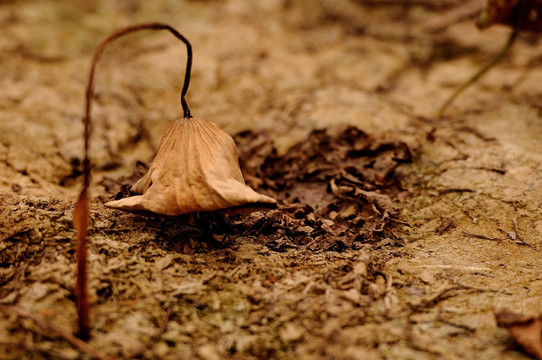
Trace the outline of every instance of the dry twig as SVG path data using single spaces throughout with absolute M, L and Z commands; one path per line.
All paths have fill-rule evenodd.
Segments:
M 437 294 L 427 300 L 424 301 L 419 304 L 412 306 L 409 310 L 413 313 L 420 311 L 426 308 L 430 308 L 436 305 L 440 302 L 454 295 L 449 293 L 453 291 L 460 290 L 476 290 L 480 291 L 479 289 L 475 289 L 471 287 L 462 285 L 457 285 L 444 289 Z
M 463 234 L 467 236 L 479 239 L 494 241 L 502 241 L 507 240 L 504 238 L 500 238 L 490 237 L 482 235 L 472 233 L 465 231 L 463 231 Z

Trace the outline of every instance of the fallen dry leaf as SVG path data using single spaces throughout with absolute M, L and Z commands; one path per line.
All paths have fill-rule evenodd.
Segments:
M 176 249 L 183 244 L 182 252 L 190 253 L 210 242 L 225 248 L 239 236 L 249 237 L 276 251 L 281 251 L 302 246 L 315 250 L 337 250 L 362 247 L 366 243 L 375 243 L 384 239 L 395 246 L 405 243 L 396 237 L 388 226 L 397 214 L 395 203 L 400 193 L 404 192 L 394 175 L 394 170 L 402 163 L 411 161 L 412 156 L 410 148 L 403 142 L 369 135 L 356 128 L 348 127 L 336 131 L 318 130 L 311 133 L 307 139 L 295 145 L 284 154 L 278 154 L 275 144 L 265 132 L 244 131 L 234 137 L 239 149 L 241 170 L 251 188 L 276 198 L 281 204 L 276 210 L 241 214 L 229 208 L 201 214 L 195 218 L 196 224 L 165 220 L 168 226 L 162 226 L 161 238 Z M 143 166 L 137 166 L 131 176 L 108 180 L 103 183 L 112 199 L 126 194 L 126 185 L 140 173 Z M 149 172 L 134 186 L 134 190 L 149 192 L 154 185 L 150 186 L 153 164 Z
M 237 149 L 232 138 L 213 123 L 199 118 L 184 118 L 175 121 L 162 137 L 158 152 L 147 174 L 134 185 L 131 190 L 139 195 L 105 203 L 107 207 L 133 212 L 150 213 L 172 216 L 198 212 L 207 212 L 252 204 L 275 204 L 276 200 L 268 196 L 257 193 L 246 185 L 239 166 Z
M 537 359 L 542 360 L 542 314 L 535 318 L 512 312 L 507 310 L 503 310 L 495 313 L 496 319 L 499 327 L 506 328 L 510 333 L 516 342 L 528 353 L 536 357 Z

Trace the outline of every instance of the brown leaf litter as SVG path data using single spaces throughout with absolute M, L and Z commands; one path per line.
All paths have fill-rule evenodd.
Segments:
M 404 142 L 369 135 L 354 127 L 348 127 L 336 131 L 322 130 L 313 131 L 306 140 L 294 145 L 283 155 L 279 155 L 273 141 L 265 132 L 246 131 L 234 136 L 240 150 L 240 164 L 248 186 L 279 201 L 278 209 L 248 214 L 233 214 L 228 212 L 200 213 L 191 218 L 185 217 L 185 222 L 164 219 L 163 237 L 173 244 L 182 238 L 190 240 L 184 242 L 183 249 L 190 252 L 201 246 L 201 241 L 212 242 L 225 246 L 239 236 L 251 237 L 256 241 L 279 251 L 305 245 L 312 249 L 331 249 L 356 248 L 364 244 L 387 238 L 395 239 L 389 243 L 401 244 L 389 228 L 398 213 L 395 204 L 403 191 L 393 175 L 395 169 L 401 164 L 412 160 L 412 151 Z M 127 182 L 136 176 L 115 180 L 107 179 L 102 183 L 115 198 L 130 195 L 141 186 L 139 182 L 127 193 Z M 186 243 L 192 244 L 186 249 Z

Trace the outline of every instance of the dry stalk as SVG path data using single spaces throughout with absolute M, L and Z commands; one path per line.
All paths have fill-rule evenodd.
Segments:
M 91 335 L 90 316 L 87 279 L 87 230 L 89 218 L 89 207 L 90 163 L 89 150 L 91 131 L 91 118 L 92 100 L 94 89 L 94 78 L 97 65 L 107 44 L 125 35 L 141 30 L 167 30 L 183 42 L 187 48 L 187 61 L 184 84 L 181 93 L 181 102 L 185 118 L 192 118 L 185 97 L 189 85 L 192 60 L 192 49 L 188 40 L 182 35 L 169 25 L 158 23 L 146 23 L 123 28 L 113 33 L 99 44 L 94 53 L 91 64 L 91 68 L 88 80 L 85 99 L 85 117 L 83 118 L 84 132 L 83 186 L 77 202 L 74 214 L 74 226 L 77 232 L 78 243 L 77 248 L 76 298 L 79 330 L 77 335 L 84 340 L 88 340 Z

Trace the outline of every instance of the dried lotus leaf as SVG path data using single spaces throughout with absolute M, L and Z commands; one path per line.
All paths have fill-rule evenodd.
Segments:
M 132 187 L 132 191 L 140 195 L 106 203 L 106 206 L 121 210 L 139 213 L 150 213 L 173 216 L 197 212 L 206 212 L 235 207 L 263 204 L 276 204 L 276 200 L 268 196 L 257 193 L 245 184 L 239 165 L 237 148 L 232 138 L 213 123 L 199 118 L 183 118 L 175 121 L 162 137 L 158 152 L 147 174 Z

